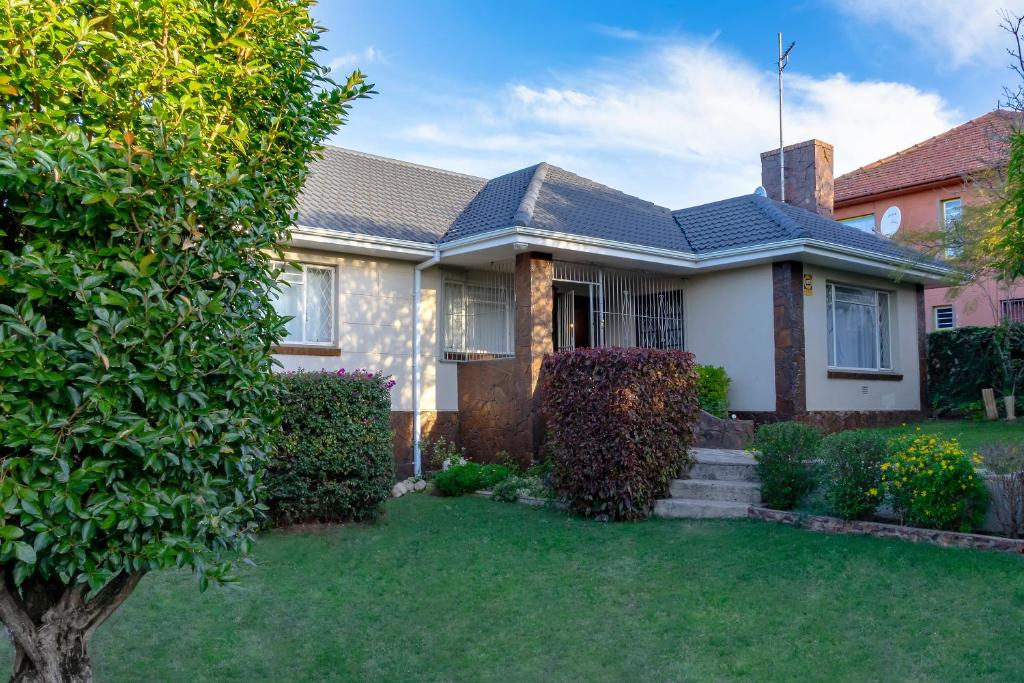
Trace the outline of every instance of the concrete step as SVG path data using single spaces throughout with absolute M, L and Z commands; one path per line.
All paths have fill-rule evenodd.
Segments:
M 756 465 L 744 464 L 716 464 L 696 462 L 686 472 L 686 478 L 707 480 L 759 482 Z
M 743 518 L 747 517 L 749 505 L 745 503 L 672 498 L 656 500 L 654 511 L 655 516 L 665 518 Z
M 732 502 L 751 504 L 759 504 L 761 500 L 760 487 L 758 483 L 747 481 L 728 481 L 709 479 L 677 479 L 672 481 L 670 488 L 671 498 L 707 501 Z

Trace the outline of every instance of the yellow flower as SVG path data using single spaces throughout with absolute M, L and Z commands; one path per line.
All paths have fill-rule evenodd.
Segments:
M 889 469 L 890 465 L 888 462 L 886 462 L 881 464 L 881 469 L 884 471 Z
M 878 492 L 877 488 L 870 488 L 868 492 L 870 496 L 877 496 Z

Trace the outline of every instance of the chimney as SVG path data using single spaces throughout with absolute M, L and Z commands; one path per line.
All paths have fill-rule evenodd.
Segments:
M 834 195 L 833 168 L 833 146 L 818 139 L 814 139 L 784 147 L 785 181 L 785 199 L 786 203 L 815 212 L 830 219 L 833 215 Z M 761 153 L 762 183 L 770 199 L 780 200 L 779 149 Z

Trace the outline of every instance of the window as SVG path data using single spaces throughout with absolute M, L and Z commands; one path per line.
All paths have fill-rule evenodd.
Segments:
M 279 292 L 274 292 L 274 308 L 280 315 L 292 317 L 286 324 L 286 343 L 331 344 L 334 340 L 336 296 L 334 282 L 335 270 L 330 267 L 296 264 L 274 263 L 275 267 L 282 269 L 278 279 L 283 283 Z
M 1006 321 L 1014 323 L 1024 323 L 1024 298 L 1017 298 L 1013 299 L 1007 299 L 1001 301 L 1002 316 Z
M 445 277 L 443 291 L 444 318 L 443 341 L 444 358 L 448 360 L 473 360 L 514 356 L 514 289 L 512 272 L 499 271 L 490 272 L 476 272 L 464 274 L 448 273 Z
M 827 312 L 828 360 L 830 367 L 844 369 L 891 370 L 889 294 L 883 291 L 828 283 L 826 292 Z
M 962 200 L 958 198 L 941 201 L 942 220 L 947 236 L 946 256 L 950 258 L 954 258 L 960 255 L 962 251 L 961 238 L 958 233 L 962 216 Z
M 856 228 L 865 232 L 871 233 L 875 233 L 875 216 L 873 213 L 861 216 L 842 219 L 839 221 Z
M 937 330 L 956 328 L 953 306 L 949 305 L 937 306 L 933 308 L 934 318 L 934 328 Z

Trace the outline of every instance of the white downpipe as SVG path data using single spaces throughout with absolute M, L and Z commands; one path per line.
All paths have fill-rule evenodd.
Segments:
M 435 265 L 440 262 L 440 249 L 436 248 L 433 257 L 415 266 L 414 275 L 412 325 L 413 331 L 412 384 L 413 418 L 412 447 L 414 463 L 414 476 L 422 476 L 421 451 L 420 447 L 421 431 L 420 397 L 421 389 L 421 367 L 420 358 L 421 336 L 419 311 L 421 299 L 421 285 L 422 271 Z

